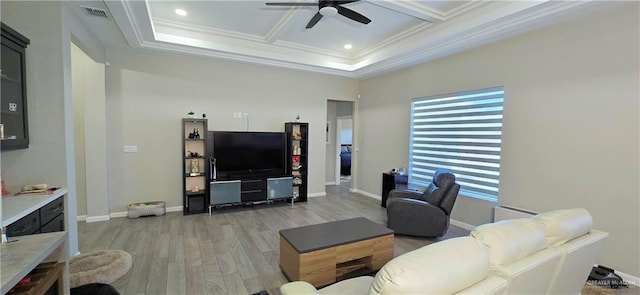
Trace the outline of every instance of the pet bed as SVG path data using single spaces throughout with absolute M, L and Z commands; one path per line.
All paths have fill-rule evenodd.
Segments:
M 93 283 L 111 284 L 126 274 L 132 266 L 132 258 L 130 254 L 121 250 L 100 250 L 98 251 L 90 252 L 76 256 L 71 259 L 69 264 L 70 274 L 70 282 L 71 288 Z

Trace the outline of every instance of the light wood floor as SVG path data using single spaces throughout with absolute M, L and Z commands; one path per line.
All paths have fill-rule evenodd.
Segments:
M 386 213 L 377 200 L 349 192 L 345 186 L 327 186 L 327 196 L 311 198 L 305 203 L 297 203 L 292 207 L 288 204 L 275 204 L 229 209 L 216 210 L 212 216 L 205 214 L 185 216 L 180 213 L 169 213 L 161 217 L 146 217 L 137 219 L 117 218 L 104 222 L 89 223 L 78 222 L 79 248 L 82 253 L 105 249 L 121 249 L 130 253 L 134 261 L 131 272 L 112 285 L 122 294 L 252 294 L 266 289 L 271 295 L 280 294 L 278 287 L 287 282 L 278 265 L 278 230 L 295 227 L 363 216 L 382 225 L 386 225 Z M 435 241 L 431 239 L 396 236 L 393 255 L 397 256 Z M 440 239 L 468 235 L 468 231 L 451 226 L 447 234 Z

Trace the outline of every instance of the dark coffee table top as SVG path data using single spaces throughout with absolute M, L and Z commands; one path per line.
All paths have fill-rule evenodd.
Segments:
M 363 217 L 324 223 L 288 229 L 281 230 L 280 235 L 285 239 L 300 253 L 305 253 L 332 247 L 387 235 L 393 234 L 393 231 L 383 226 L 373 222 Z

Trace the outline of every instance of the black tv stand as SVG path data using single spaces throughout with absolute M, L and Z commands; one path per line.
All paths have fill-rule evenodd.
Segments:
M 246 179 L 241 181 L 241 202 L 245 203 L 246 202 L 257 202 L 267 200 L 267 186 L 266 179 Z

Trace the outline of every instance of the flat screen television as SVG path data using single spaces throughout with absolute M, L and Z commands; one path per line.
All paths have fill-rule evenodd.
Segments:
M 284 174 L 285 166 L 285 152 L 286 134 L 277 132 L 242 132 L 220 131 L 213 131 L 213 147 L 212 156 L 215 160 L 215 167 L 218 178 L 238 177 L 254 175 L 280 175 Z

